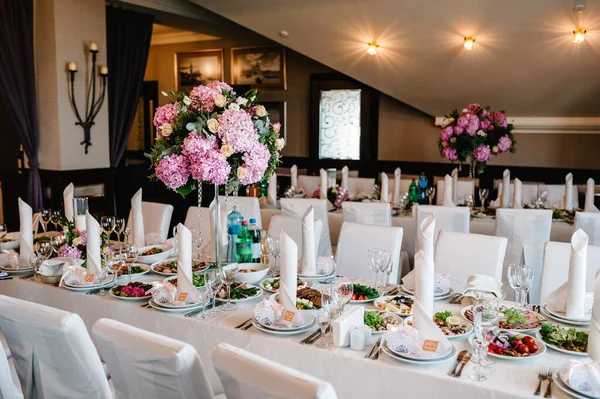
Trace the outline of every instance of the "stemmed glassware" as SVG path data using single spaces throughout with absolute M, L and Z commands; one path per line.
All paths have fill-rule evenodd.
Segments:
M 204 314 L 204 312 L 198 317 L 201 319 L 207 319 L 216 316 L 222 312 L 216 308 L 216 301 L 217 293 L 221 290 L 222 284 L 221 278 L 221 273 L 219 269 L 209 269 L 204 275 L 205 280 L 205 284 L 208 290 L 210 297 L 212 297 L 212 308 L 208 314 Z
M 103 261 L 103 266 L 101 269 L 102 276 L 101 277 L 102 280 L 106 279 L 109 275 L 112 272 L 116 274 L 115 279 L 118 274 L 118 270 L 113 272 L 112 267 L 114 261 L 114 253 L 110 247 L 109 247 L 100 253 L 104 262 Z M 107 291 L 106 286 L 102 286 L 98 294 L 99 295 L 103 296 L 108 294 L 108 289 Z
M 475 336 L 473 343 L 478 354 L 476 373 L 470 376 L 473 380 L 481 382 L 487 380 L 486 374 L 492 374 L 494 369 L 490 367 L 487 358 L 488 346 L 495 336 L 499 321 L 499 305 L 497 299 L 485 299 L 479 298 L 474 301 L 472 308 Z
M 384 275 L 384 283 L 380 288 L 385 291 L 392 285 L 389 281 L 393 268 L 393 261 L 390 260 L 384 267 L 382 271 L 383 277 Z M 385 276 L 386 276 L 388 277 L 386 279 Z
M 42 209 L 40 213 L 40 218 L 44 228 L 44 232 L 48 231 L 47 230 L 48 224 L 50 222 L 51 218 L 51 211 L 48 209 Z
M 331 292 L 332 296 L 339 299 L 340 313 L 343 313 L 344 308 L 347 303 L 351 300 L 353 293 L 353 283 L 349 281 L 335 281 L 332 283 Z
M 60 234 L 59 235 L 55 235 L 51 237 L 50 241 L 52 248 L 53 252 L 57 254 L 58 257 L 60 250 L 60 249 L 65 242 L 65 236 Z
M 134 244 L 129 244 L 125 246 L 124 260 L 127 266 L 129 275 L 129 283 L 131 283 L 131 269 L 133 262 L 134 264 L 137 259 L 138 255 L 138 249 L 137 245 L 133 243 Z
M 231 285 L 235 282 L 239 269 L 239 265 L 236 263 L 232 263 L 227 265 L 226 265 L 221 268 L 221 279 L 223 283 L 227 286 L 227 303 L 223 306 L 223 310 L 228 311 L 233 311 L 238 309 L 238 306 L 232 303 L 230 295 L 231 293 Z
M 485 210 L 485 200 L 488 198 L 489 194 L 489 189 L 485 188 L 480 188 L 479 191 L 479 196 L 481 204 L 481 212 L 484 212 Z
M 534 269 L 526 265 L 514 264 L 510 264 L 508 270 L 508 279 L 511 286 L 515 292 L 515 301 L 519 307 L 527 308 L 527 296 L 533 282 L 534 276 Z
M 2 244 L 7 235 L 8 231 L 7 226 L 6 224 L 0 224 L 0 253 L 2 250 Z
M 317 314 L 317 323 L 320 329 L 321 335 L 320 341 L 314 345 L 318 347 L 323 348 L 328 346 L 326 335 L 326 331 L 331 322 L 331 316 L 330 311 L 333 301 L 331 296 L 325 292 L 321 292 L 321 298 L 322 308 Z
M 367 251 L 367 257 L 370 269 L 374 272 L 374 283 L 377 287 L 377 276 L 380 270 L 380 263 L 381 265 L 380 259 L 382 256 L 383 249 L 379 248 L 369 248 Z
M 119 242 L 121 242 L 121 234 L 122 234 L 125 227 L 125 219 L 123 218 L 116 218 L 115 216 L 114 223 L 114 230 L 117 234 L 118 243 Z
M 110 240 L 110 236 L 115 228 L 115 218 L 110 216 L 102 216 L 100 221 L 100 225 L 104 233 L 107 234 L 109 240 Z
M 280 246 L 279 239 L 276 237 L 268 235 L 265 240 L 266 242 L 269 253 L 271 255 L 275 258 L 275 264 L 273 268 L 273 275 L 279 275 L 279 269 L 278 264 L 280 253 Z
M 50 220 L 51 222 L 54 226 L 56 231 L 59 231 L 58 227 L 60 223 L 61 217 L 62 219 L 62 214 L 60 210 L 52 210 L 50 216 Z
M 436 187 L 432 185 L 433 186 L 429 186 L 426 190 L 426 194 L 428 197 L 429 201 L 429 205 L 431 205 L 433 204 L 433 200 L 435 196 L 436 192 Z
M 31 280 L 37 280 L 38 278 L 37 276 L 39 267 L 43 262 L 50 258 L 52 254 L 53 250 L 51 243 L 47 241 L 42 242 L 38 242 L 36 246 L 36 253 L 37 257 L 35 261 L 34 276 Z

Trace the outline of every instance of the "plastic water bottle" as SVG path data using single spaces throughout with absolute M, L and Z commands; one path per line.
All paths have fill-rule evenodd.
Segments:
M 241 213 L 234 209 L 228 214 L 227 219 L 227 228 L 233 227 L 237 227 L 237 231 L 239 232 L 241 228 L 242 220 L 243 222 L 243 217 Z
M 252 262 L 252 238 L 249 232 L 248 227 L 248 222 L 243 220 L 241 228 L 236 240 L 236 250 L 238 263 L 248 263 Z
M 252 240 L 252 263 L 260 263 L 260 254 L 261 234 L 260 230 L 256 224 L 256 219 L 252 218 L 249 221 L 249 225 L 248 229 Z
M 428 201 L 426 193 L 428 185 L 428 179 L 424 171 L 418 178 L 418 203 L 421 204 L 427 205 Z
M 240 226 L 233 226 L 228 228 L 228 240 L 227 255 L 226 259 L 227 263 L 237 263 L 237 237 L 240 231 Z

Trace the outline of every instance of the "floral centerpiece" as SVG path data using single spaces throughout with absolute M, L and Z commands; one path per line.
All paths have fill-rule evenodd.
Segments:
M 257 103 L 258 90 L 252 90 L 238 96 L 228 84 L 216 81 L 206 85 L 201 85 L 193 88 L 190 93 L 161 93 L 170 99 L 171 103 L 157 108 L 153 122 L 157 129 L 156 143 L 150 153 L 146 155 L 151 161 L 154 172 L 150 177 L 158 179 L 171 189 L 185 197 L 195 189 L 199 189 L 202 182 L 218 185 L 225 185 L 229 192 L 237 189 L 239 185 L 249 185 L 268 179 L 275 171 L 280 159 L 280 151 L 284 145 L 284 140 L 279 137 L 280 123 L 271 123 L 265 107 Z
M 335 185 L 328 188 L 327 193 L 327 197 L 328 201 L 332 203 L 335 209 L 340 209 L 343 202 L 349 200 L 349 191 L 345 188 L 339 185 Z M 312 195 L 313 198 L 320 198 L 320 188 L 317 188 Z
M 74 222 L 64 217 L 61 221 L 61 225 L 63 226 L 64 244 L 59 247 L 58 252 L 59 257 L 78 258 L 86 260 L 87 253 L 86 249 L 87 241 L 87 233 L 76 228 Z M 108 236 L 105 232 L 101 232 L 101 252 L 105 252 L 108 247 L 109 241 Z M 82 266 L 86 266 L 85 261 Z
M 514 154 L 516 142 L 512 133 L 513 125 L 508 123 L 504 111 L 491 111 L 489 106 L 483 107 L 475 103 L 469 105 L 459 113 L 457 109 L 444 118 L 441 124 L 442 128 L 438 144 L 441 156 L 453 162 L 463 164 L 468 162 L 471 166 L 471 173 L 481 173 L 490 159 L 500 154 L 509 152 Z

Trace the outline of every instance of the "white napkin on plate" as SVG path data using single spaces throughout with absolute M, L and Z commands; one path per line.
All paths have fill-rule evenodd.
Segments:
M 515 178 L 514 181 L 514 186 L 513 205 L 513 209 L 522 209 L 522 183 L 519 178 Z
M 296 303 L 297 281 L 297 246 L 294 242 L 285 232 L 281 231 L 279 238 L 280 248 L 280 284 L 279 297 L 280 303 L 284 306 L 286 311 L 297 312 Z
M 132 232 L 131 237 L 133 237 L 133 242 L 139 247 L 145 246 L 145 239 L 144 226 L 142 206 L 142 189 L 140 188 L 132 198 L 131 201 L 132 227 Z
M 595 191 L 595 182 L 592 178 L 588 178 L 586 186 L 585 203 L 584 211 L 587 212 L 600 212 L 600 210 L 595 206 L 594 201 L 595 195 L 594 197 Z
M 455 205 L 458 201 L 458 169 L 454 168 L 451 173 L 452 181 L 452 200 Z
M 452 185 L 453 187 L 452 177 L 448 175 L 446 175 L 444 181 L 444 189 L 443 206 L 455 206 L 454 202 L 453 201 L 453 192 Z
M 416 300 L 412 308 L 413 313 L 412 320 L 413 327 L 418 331 L 419 343 L 421 348 L 423 347 L 424 341 L 438 341 L 438 346 L 436 351 L 431 353 L 448 353 L 451 346 L 450 342 L 433 320 L 433 314 L 429 314 L 423 307 L 420 301 Z
M 554 312 L 565 312 L 567 318 L 578 319 L 582 319 L 586 317 L 586 277 L 588 236 L 583 230 L 579 229 L 572 236 L 570 249 L 569 270 L 567 281 L 545 298 L 545 302 L 548 309 Z
M 354 328 L 358 328 L 364 325 L 364 306 L 348 305 L 344 308 L 344 313 L 335 319 L 332 324 L 333 341 L 335 346 L 341 347 L 350 346 L 350 333 Z
M 426 258 L 425 254 L 421 249 L 415 256 L 415 302 L 419 304 L 422 311 L 430 320 L 433 316 L 434 286 L 434 264 L 430 259 Z M 418 323 L 421 319 L 413 315 L 413 325 L 418 331 L 420 326 Z
M 296 165 L 295 164 L 290 168 L 291 180 L 291 186 L 297 191 L 299 190 L 298 183 L 298 169 Z
M 594 301 L 591 320 L 589 329 L 588 352 L 589 357 L 596 362 L 600 362 L 600 273 L 596 273 L 594 287 Z
M 302 217 L 302 257 L 300 261 L 300 265 L 301 273 L 305 275 L 316 275 L 316 258 L 315 231 L 314 207 L 311 205 Z
M 86 211 L 86 226 L 87 228 L 86 233 L 87 237 L 86 252 L 86 265 L 88 273 L 97 276 L 100 274 L 102 268 L 101 261 L 101 246 L 100 227 L 98 221 Z
M 33 249 L 33 233 L 32 208 L 19 197 L 18 203 L 20 222 L 20 257 L 24 262 L 28 263 L 31 258 L 35 256 L 35 253 Z
M 64 208 L 64 214 L 66 219 L 72 221 L 74 217 L 74 206 L 73 202 L 74 196 L 74 186 L 72 182 L 63 190 Z
M 343 166 L 341 173 L 342 172 L 341 186 L 347 189 L 348 189 L 348 182 L 349 170 L 347 166 Z
M 270 204 L 276 204 L 277 198 L 277 175 L 278 174 L 274 173 L 273 174 L 269 179 L 268 184 L 268 199 Z
M 477 297 L 502 298 L 502 282 L 490 276 L 478 274 L 470 276 L 467 281 L 465 289 L 463 292 L 463 296 L 476 298 Z
M 186 304 L 198 302 L 198 293 L 196 288 L 193 284 L 192 259 L 192 236 L 190 231 L 184 224 L 179 223 L 177 227 L 178 256 L 177 265 L 177 288 L 179 293 L 187 293 Z
M 320 169 L 320 199 L 327 199 L 328 179 L 327 173 L 324 169 Z
M 426 217 L 423 221 L 419 227 L 418 235 L 418 239 L 419 249 L 423 251 L 426 258 L 433 264 L 434 258 L 434 237 L 436 217 L 434 213 Z
M 97 284 L 96 278 L 92 281 L 86 281 L 86 275 L 91 274 L 89 269 L 81 266 L 65 265 L 63 268 L 63 273 L 60 284 L 65 283 L 72 286 L 87 286 Z
M 506 168 L 503 173 L 503 181 L 500 206 L 502 208 L 509 208 L 510 200 L 510 171 Z
M 590 397 L 600 397 L 600 364 L 596 361 L 591 361 L 587 360 L 583 361 L 569 360 L 569 363 L 563 365 L 559 370 L 559 376 L 562 381 L 571 388 L 576 390 L 579 392 L 584 393 Z
M 568 210 L 572 210 L 573 208 L 573 177 L 572 173 L 568 173 L 565 178 L 565 190 L 564 209 Z
M 383 171 L 381 174 L 381 190 L 380 197 L 381 201 L 385 203 L 389 203 L 389 183 L 387 174 Z
M 394 183 L 393 198 L 393 202 L 394 204 L 398 204 L 400 200 L 401 194 L 401 170 L 400 168 L 396 168 L 394 172 Z
M 66 262 L 62 260 L 48 259 L 41 263 L 39 270 L 39 274 L 46 276 L 57 276 L 62 274 L 63 268 L 66 264 Z

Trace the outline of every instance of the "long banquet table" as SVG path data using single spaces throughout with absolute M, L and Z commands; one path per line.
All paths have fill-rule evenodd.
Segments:
M 208 372 L 210 381 L 216 393 L 222 392 L 222 386 L 212 366 L 212 351 L 218 343 L 226 342 L 328 381 L 332 383 L 340 399 L 345 398 L 421 397 L 426 398 L 531 398 L 537 384 L 537 374 L 540 366 L 558 366 L 574 358 L 550 350 L 539 358 L 522 361 L 496 360 L 496 373 L 490 376 L 487 382 L 475 382 L 468 377 L 475 370 L 472 363 L 468 363 L 460 379 L 447 376 L 454 360 L 435 365 L 413 365 L 396 361 L 382 353 L 378 361 L 363 358 L 372 345 L 367 346 L 364 351 L 354 351 L 348 348 L 321 348 L 300 345 L 299 341 L 310 334 L 306 333 L 290 337 L 273 336 L 260 332 L 253 327 L 246 331 L 237 330 L 232 327 L 249 318 L 258 299 L 253 300 L 236 311 L 222 315 L 213 320 L 205 321 L 150 309 L 141 308 L 140 303 L 123 301 L 110 296 L 88 295 L 77 293 L 61 288 L 15 277 L 15 279 L 0 281 L 0 294 L 6 295 L 80 314 L 88 329 L 100 318 L 111 318 L 144 329 L 187 342 L 196 348 Z M 441 301 L 436 303 L 436 310 L 451 310 L 457 315 L 462 307 Z M 459 351 L 470 347 L 465 337 L 452 341 Z M 148 281 L 161 280 L 160 276 L 150 274 L 136 280 Z M 568 398 L 558 387 L 553 387 L 554 398 Z

